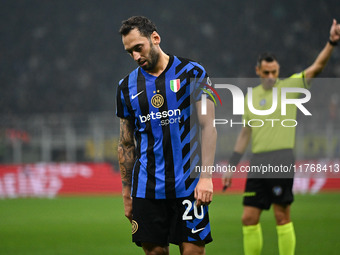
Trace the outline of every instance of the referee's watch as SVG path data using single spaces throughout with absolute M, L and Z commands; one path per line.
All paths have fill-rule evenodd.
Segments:
M 330 38 L 328 42 L 330 43 L 328 44 L 331 44 L 333 46 L 337 46 L 338 42 L 336 41 L 332 41 Z

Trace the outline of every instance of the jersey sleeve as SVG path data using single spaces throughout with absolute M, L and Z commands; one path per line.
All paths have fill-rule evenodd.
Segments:
M 309 89 L 310 88 L 310 84 L 306 81 L 304 70 L 303 72 L 292 74 L 289 78 L 285 79 L 285 83 L 284 87 L 288 87 L 303 88 Z
M 119 83 L 119 86 L 117 87 L 116 100 L 116 115 L 120 118 L 127 118 L 131 117 L 131 115 L 129 111 L 126 103 L 125 96 L 123 88 L 124 88 L 123 81 L 125 80 L 121 80 Z M 127 95 L 128 97 L 128 92 Z
M 202 94 L 205 93 L 204 90 L 209 90 L 208 86 L 211 86 L 211 82 L 208 75 L 203 66 L 202 66 L 197 63 L 192 63 L 194 66 L 192 70 L 191 71 L 191 85 L 193 98 L 195 102 L 200 101 L 201 99 Z
M 310 89 L 310 84 L 306 81 L 304 72 L 300 72 L 302 73 L 298 73 L 294 74 L 288 78 L 284 79 L 281 84 L 280 87 L 282 88 L 286 87 L 287 88 L 297 88 Z M 288 94 L 288 98 L 299 98 L 301 94 L 298 92 L 291 92 Z

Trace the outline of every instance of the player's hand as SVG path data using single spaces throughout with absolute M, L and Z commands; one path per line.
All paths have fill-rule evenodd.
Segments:
M 337 24 L 337 22 L 334 18 L 333 21 L 333 23 L 330 30 L 330 40 L 334 42 L 336 42 L 340 40 L 340 24 Z
M 124 206 L 124 211 L 125 215 L 131 223 L 132 221 L 132 197 L 128 197 L 124 196 L 123 198 Z
M 124 211 L 125 215 L 128 219 L 131 223 L 132 221 L 132 198 L 130 194 L 131 187 L 123 187 L 123 197 Z
M 209 178 L 201 177 L 198 182 L 194 192 L 194 196 L 196 200 L 196 205 L 197 207 L 201 205 L 208 205 L 211 203 L 213 196 L 213 187 L 212 178 Z

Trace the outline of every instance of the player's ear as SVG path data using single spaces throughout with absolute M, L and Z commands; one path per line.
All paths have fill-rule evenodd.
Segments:
M 151 40 L 154 45 L 159 45 L 161 41 L 160 35 L 155 31 L 151 34 L 150 38 L 151 36 Z

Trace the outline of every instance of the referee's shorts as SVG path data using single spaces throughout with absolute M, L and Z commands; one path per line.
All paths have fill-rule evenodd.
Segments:
M 260 209 L 267 210 L 270 208 L 271 204 L 288 205 L 294 201 L 293 189 L 294 171 L 295 158 L 292 149 L 283 149 L 269 152 L 253 154 L 253 155 L 250 161 L 250 169 L 258 169 L 258 172 L 254 171 L 248 172 L 245 190 L 243 197 L 243 205 L 256 207 Z

